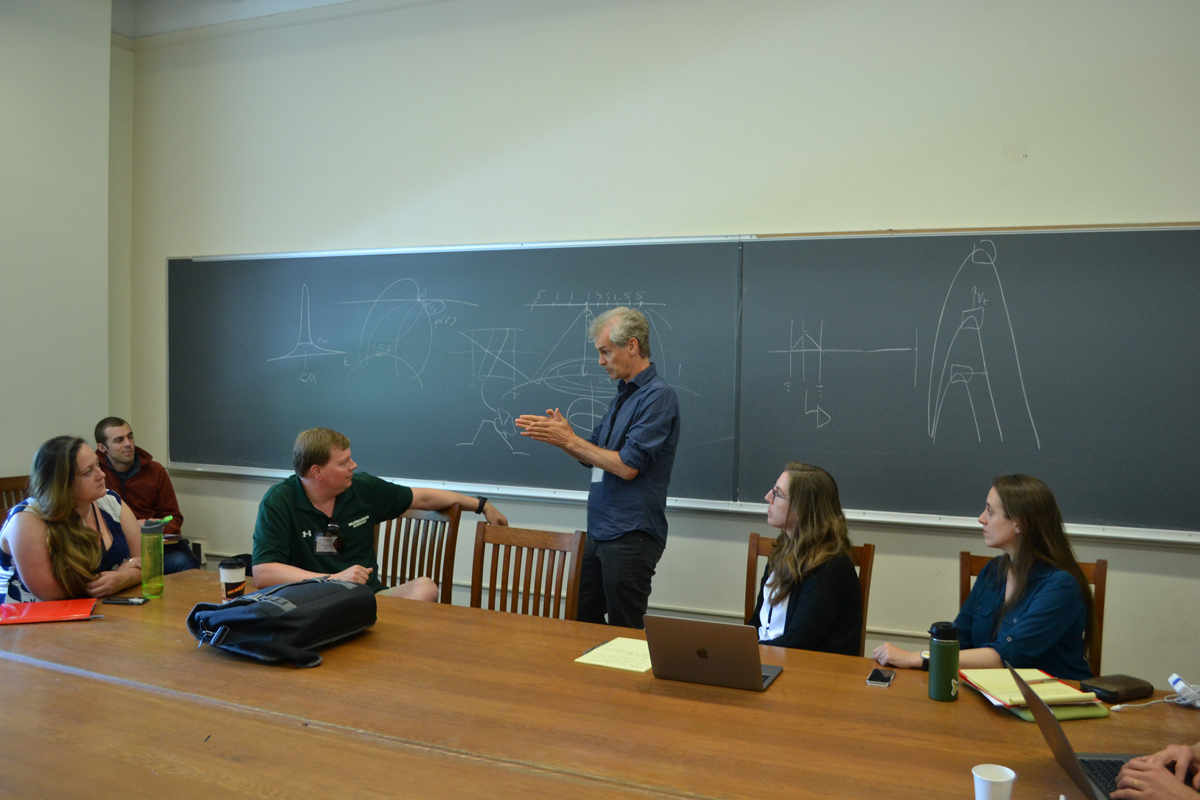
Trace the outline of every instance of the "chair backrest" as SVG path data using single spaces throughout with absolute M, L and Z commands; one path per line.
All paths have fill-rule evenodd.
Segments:
M 399 517 L 384 521 L 375 526 L 374 547 L 380 570 L 379 577 L 385 588 L 395 587 L 418 577 L 427 577 L 439 584 L 439 602 L 451 605 L 453 571 L 461 508 L 456 504 L 439 511 L 409 510 Z
M 746 624 L 751 624 L 759 586 L 758 571 L 758 558 L 771 556 L 776 543 L 776 538 L 762 536 L 756 533 L 750 533 L 747 561 L 746 588 L 744 620 Z M 860 655 L 865 654 L 866 625 L 875 547 L 872 543 L 851 547 L 851 558 L 858 570 L 862 599 L 862 627 L 860 637 Z
M 28 484 L 28 475 L 5 477 L 0 478 L 0 510 L 3 514 L 0 518 L 0 523 L 4 522 L 2 517 L 6 516 L 9 509 L 16 505 L 27 496 Z
M 1106 594 L 1107 559 L 1100 559 L 1095 562 L 1078 562 L 1083 574 L 1093 591 L 1094 628 L 1088 662 L 1094 676 L 1102 675 L 1100 670 L 1103 638 L 1104 610 Z M 985 555 L 974 555 L 967 551 L 961 551 L 960 556 L 960 607 L 965 603 L 971 588 L 971 579 L 977 576 L 993 557 Z
M 577 616 L 578 597 L 585 533 L 577 530 L 574 534 L 496 526 L 478 522 L 472 573 L 470 606 L 482 608 L 483 583 L 486 561 L 490 561 L 488 572 L 488 609 L 574 620 Z

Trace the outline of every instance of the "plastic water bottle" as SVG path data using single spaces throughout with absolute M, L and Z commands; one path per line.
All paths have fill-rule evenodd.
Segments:
M 951 622 L 935 622 L 930 629 L 930 645 L 928 695 L 931 699 L 941 701 L 952 701 L 957 700 L 959 656 L 959 640 L 957 627 Z
M 164 544 L 163 536 L 164 524 L 160 521 L 149 521 L 142 525 L 141 535 L 142 585 L 143 596 L 147 598 L 159 598 L 163 596 L 164 578 L 163 550 Z

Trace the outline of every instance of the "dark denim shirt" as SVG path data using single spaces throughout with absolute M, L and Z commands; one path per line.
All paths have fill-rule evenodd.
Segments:
M 1087 612 L 1079 585 L 1069 573 L 1038 561 L 1031 570 L 1024 593 L 1011 611 L 996 626 L 997 618 L 1004 603 L 1005 582 L 999 578 L 997 557 L 987 564 L 980 574 L 955 622 L 959 630 L 961 649 L 988 647 L 995 649 L 1003 660 L 1018 668 L 1038 668 L 1059 678 L 1078 679 L 1092 677 L 1085 655 L 1083 640 Z
M 636 477 L 628 481 L 604 471 L 601 480 L 591 483 L 588 504 L 588 536 L 599 541 L 611 540 L 631 531 L 645 531 L 665 547 L 667 532 L 665 511 L 668 487 L 678 443 L 680 426 L 678 400 L 675 393 L 651 365 L 630 380 L 618 382 L 618 392 L 601 422 L 593 431 L 590 441 L 602 448 L 617 451 L 623 463 L 640 471 Z

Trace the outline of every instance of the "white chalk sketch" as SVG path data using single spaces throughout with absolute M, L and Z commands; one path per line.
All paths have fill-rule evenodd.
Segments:
M 964 404 L 973 423 L 977 442 L 983 442 L 985 432 L 994 429 L 999 441 L 1004 442 L 1004 420 L 1028 424 L 1038 449 L 1040 444 L 1024 382 L 1011 318 L 997 267 L 997 248 L 992 240 L 980 240 L 961 263 L 947 292 L 940 315 L 932 352 L 927 405 L 927 434 L 936 443 L 943 415 L 954 404 Z
M 825 346 L 824 321 L 819 322 L 815 336 L 802 321 L 798 336 L 794 319 L 790 323 L 787 348 L 766 351 L 772 354 L 786 354 L 788 358 L 788 379 L 783 385 L 789 393 L 796 380 L 805 385 L 804 398 L 804 412 L 813 418 L 818 429 L 832 421 L 832 415 L 821 403 L 824 388 L 823 371 L 826 357 L 835 356 L 913 353 L 913 385 L 916 386 L 919 354 L 919 331 L 914 328 L 914 342 L 912 347 L 848 348 Z M 815 388 L 811 398 L 808 386 Z
M 521 443 L 518 431 L 514 423 L 514 415 L 489 397 L 488 386 L 515 387 L 519 379 L 525 379 L 516 368 L 516 341 L 521 329 L 509 328 L 473 329 L 466 332 L 458 331 L 471 342 L 470 352 L 472 363 L 471 373 L 472 387 L 479 387 L 481 400 L 490 412 L 490 416 L 480 421 L 471 441 L 456 443 L 460 446 L 471 446 L 478 442 L 482 434 L 495 434 L 514 454 L 529 455 L 526 451 L 517 449 L 516 444 Z
M 300 378 L 302 382 L 311 383 L 316 382 L 316 375 L 308 371 L 308 358 L 313 357 L 336 355 L 341 355 L 345 352 L 321 347 L 314 342 L 311 332 L 310 321 L 310 296 L 307 284 L 303 284 L 301 294 L 299 331 L 296 344 L 290 353 L 267 360 L 274 361 L 299 358 L 303 359 L 303 371 Z
M 455 325 L 457 318 L 446 311 L 449 305 L 476 306 L 464 301 L 426 297 L 415 280 L 406 278 L 392 282 L 376 297 L 370 300 L 344 301 L 345 304 L 365 304 L 370 306 L 360 334 L 356 354 L 345 359 L 345 365 L 351 368 L 350 374 L 379 364 L 386 365 L 396 376 L 407 377 L 422 386 L 421 375 L 428 364 L 435 328 Z
M 650 324 L 652 349 L 656 363 L 666 363 L 666 355 L 660 331 L 672 327 L 659 310 L 666 304 L 646 302 L 641 292 L 616 295 L 584 294 L 582 301 L 573 293 L 552 294 L 541 289 L 532 303 L 525 304 L 531 314 L 554 310 L 567 310 L 569 315 L 562 333 L 546 353 L 518 349 L 517 343 L 521 328 L 489 328 L 458 332 L 468 341 L 472 367 L 472 387 L 479 390 L 482 403 L 488 410 L 488 416 L 480 421 L 471 440 L 458 443 L 461 447 L 479 444 L 481 435 L 496 436 L 515 454 L 528 455 L 514 422 L 516 413 L 540 413 L 544 408 L 527 408 L 530 390 L 535 387 L 546 389 L 562 398 L 547 402 L 545 392 L 538 393 L 538 402 L 560 409 L 576 430 L 586 436 L 603 417 L 614 394 L 614 384 L 598 364 L 595 347 L 588 335 L 588 328 L 597 315 L 610 308 L 625 305 L 642 310 Z

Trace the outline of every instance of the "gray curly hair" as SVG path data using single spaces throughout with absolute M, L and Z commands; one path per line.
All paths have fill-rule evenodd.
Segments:
M 609 310 L 596 317 L 589 327 L 589 337 L 594 341 L 611 324 L 609 335 L 611 342 L 618 347 L 624 348 L 630 339 L 637 339 L 640 355 L 648 359 L 651 355 L 651 347 L 649 335 L 649 325 L 646 318 L 641 312 L 625 306 L 621 306 Z

